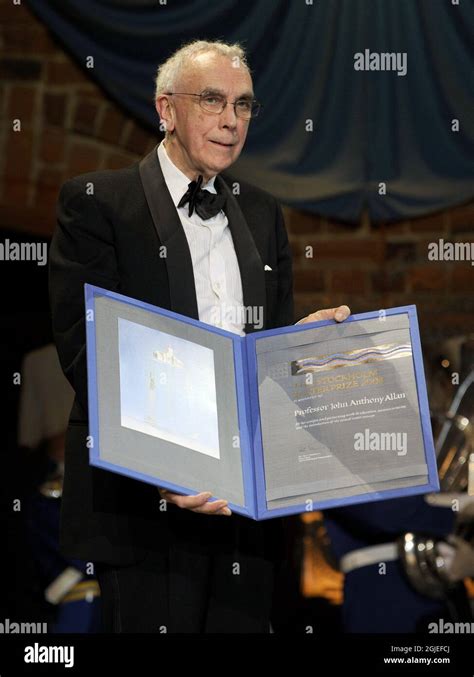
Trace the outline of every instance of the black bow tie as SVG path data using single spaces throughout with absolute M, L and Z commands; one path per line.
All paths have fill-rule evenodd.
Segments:
M 206 189 L 201 189 L 203 176 L 199 175 L 197 181 L 193 181 L 188 185 L 188 189 L 179 202 L 177 207 L 182 207 L 189 202 L 188 216 L 191 216 L 194 210 L 204 220 L 211 218 L 219 213 L 223 208 L 226 201 L 226 197 L 220 193 L 214 194 Z

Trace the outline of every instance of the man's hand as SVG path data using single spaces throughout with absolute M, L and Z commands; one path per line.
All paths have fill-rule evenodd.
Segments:
M 344 321 L 351 313 L 350 308 L 346 305 L 342 305 L 336 308 L 319 310 L 312 313 L 300 320 L 297 324 L 313 322 L 324 320 L 329 320 L 333 319 L 339 322 Z
M 233 513 L 227 506 L 229 501 L 222 500 L 208 501 L 213 495 L 209 492 L 205 492 L 192 496 L 185 496 L 171 492 L 162 488 L 158 488 L 159 492 L 162 498 L 168 502 L 176 505 L 181 508 L 188 509 L 194 512 L 212 515 L 224 515 L 229 516 Z

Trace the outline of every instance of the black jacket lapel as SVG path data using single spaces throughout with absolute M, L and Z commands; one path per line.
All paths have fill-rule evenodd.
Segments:
M 199 320 L 192 261 L 186 236 L 165 181 L 157 155 L 157 146 L 152 151 L 141 160 L 139 164 L 140 175 L 147 201 L 161 244 L 166 247 L 166 263 L 168 274 L 171 305 L 171 310 Z
M 258 250 L 244 215 L 235 197 L 223 177 L 217 174 L 215 184 L 217 190 L 226 195 L 227 199 L 225 209 L 228 220 L 239 265 L 243 291 L 243 303 L 246 309 L 246 316 L 248 320 L 244 328 L 245 332 L 250 333 L 266 327 L 266 297 L 264 267 Z M 252 317 L 256 323 L 263 315 L 263 327 L 254 327 L 252 323 Z M 256 311 L 261 308 L 260 314 Z

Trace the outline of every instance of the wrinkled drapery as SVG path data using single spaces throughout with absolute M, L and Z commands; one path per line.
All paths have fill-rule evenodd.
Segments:
M 85 68 L 87 56 L 94 56 L 94 70 L 85 69 L 109 94 L 143 123 L 156 128 L 159 122 L 153 103 L 156 66 L 187 40 L 199 38 L 242 42 L 248 51 L 256 96 L 265 106 L 260 116 L 252 121 L 244 150 L 231 172 L 267 190 L 288 205 L 339 219 L 356 222 L 363 208 L 367 208 L 373 220 L 394 220 L 423 214 L 470 200 L 474 193 L 474 74 L 473 51 L 474 3 L 462 0 L 455 6 L 448 0 L 315 0 L 312 5 L 303 0 L 170 0 L 164 5 L 158 0 L 28 0 L 28 4 Z M 380 70 L 385 62 L 396 70 Z

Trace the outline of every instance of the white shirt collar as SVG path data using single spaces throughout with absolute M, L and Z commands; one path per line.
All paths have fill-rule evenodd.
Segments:
M 174 204 L 176 207 L 186 191 L 191 181 L 170 159 L 162 141 L 158 146 L 157 153 L 163 175 Z M 205 188 L 215 194 L 217 191 L 214 185 L 216 176 L 212 176 L 207 183 L 203 183 L 201 187 L 203 189 Z

